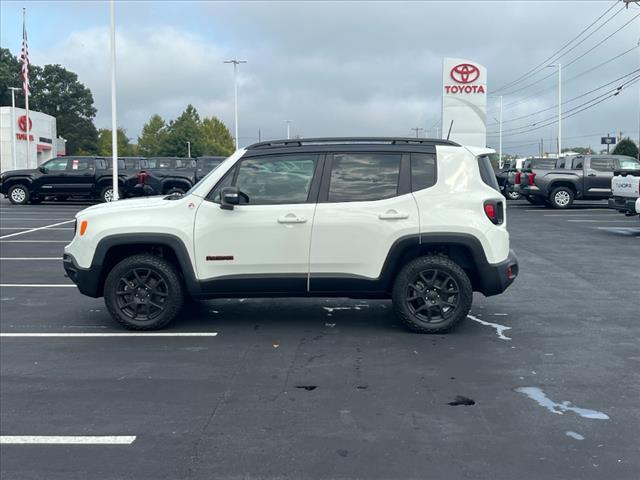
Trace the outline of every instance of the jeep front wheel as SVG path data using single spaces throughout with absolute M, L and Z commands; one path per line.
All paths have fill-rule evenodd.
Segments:
M 417 258 L 405 265 L 397 276 L 394 285 L 392 294 L 393 302 L 396 313 L 403 323 L 412 330 L 421 333 L 439 333 L 448 331 L 465 318 L 471 307 L 473 291 L 469 278 L 459 265 L 448 258 L 443 256 L 430 255 Z
M 104 290 L 105 305 L 114 319 L 127 328 L 138 330 L 150 330 L 159 329 L 165 326 L 177 316 L 184 302 L 184 292 L 181 280 L 174 266 L 163 258 L 148 254 L 140 254 L 126 258 L 117 264 L 109 273 L 105 281 Z
M 24 205 L 28 203 L 30 195 L 27 187 L 21 184 L 12 186 L 9 190 L 8 195 L 9 199 L 12 204 L 20 205 Z

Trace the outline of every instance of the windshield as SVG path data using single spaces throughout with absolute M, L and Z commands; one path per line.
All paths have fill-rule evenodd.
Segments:
M 622 159 L 619 159 L 620 167 L 621 170 L 640 170 L 640 164 L 637 160 L 630 158 L 626 158 Z

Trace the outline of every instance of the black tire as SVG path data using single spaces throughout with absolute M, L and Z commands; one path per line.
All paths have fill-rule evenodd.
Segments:
M 524 197 L 530 204 L 537 205 L 542 205 L 545 203 L 545 199 L 541 197 L 538 197 L 526 195 Z
M 108 185 L 101 190 L 100 196 L 100 200 L 104 203 L 108 203 L 112 201 L 113 201 L 113 190 L 112 185 Z M 123 198 L 122 191 L 123 190 L 119 188 L 118 192 L 119 196 L 119 198 Z
M 28 203 L 30 198 L 30 193 L 28 187 L 22 184 L 16 184 L 9 188 L 7 193 L 9 200 L 12 204 L 19 205 L 24 205 Z
M 124 259 L 113 267 L 107 276 L 104 287 L 104 294 L 105 304 L 113 318 L 128 329 L 139 330 L 153 330 L 163 328 L 177 316 L 184 303 L 185 295 L 182 282 L 175 267 L 165 259 L 151 254 L 138 254 Z
M 549 202 L 552 207 L 558 209 L 567 209 L 571 207 L 573 203 L 574 199 L 574 194 L 573 190 L 567 187 L 560 186 L 552 190 L 549 197 Z
M 465 319 L 471 307 L 473 294 L 473 290 L 469 278 L 460 266 L 447 257 L 438 255 L 431 255 L 416 258 L 405 265 L 396 277 L 393 288 L 392 295 L 395 311 L 400 320 L 410 329 L 419 333 L 441 333 L 450 331 L 460 322 Z M 448 296 L 442 296 L 444 291 Z

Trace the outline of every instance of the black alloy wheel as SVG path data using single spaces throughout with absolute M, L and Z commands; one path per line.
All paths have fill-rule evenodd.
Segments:
M 168 295 L 168 288 L 167 284 L 160 274 L 150 268 L 134 268 L 127 272 L 119 280 L 115 294 L 117 305 L 122 314 L 138 322 L 146 322 L 151 321 L 162 313 L 166 307 L 165 302 Z
M 453 277 L 444 271 L 436 269 L 430 269 L 418 273 L 407 287 L 405 295 L 405 300 L 410 312 L 424 322 L 431 323 L 441 323 L 453 316 L 460 302 L 460 289 Z

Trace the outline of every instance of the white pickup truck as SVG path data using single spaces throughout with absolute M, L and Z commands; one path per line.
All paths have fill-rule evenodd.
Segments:
M 640 215 L 640 164 L 636 164 L 628 168 L 615 172 L 612 182 L 612 195 L 608 202 L 609 207 L 629 216 L 634 215 Z

